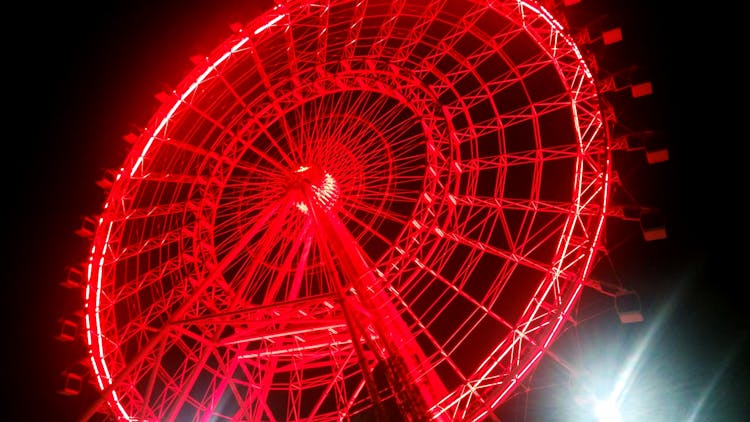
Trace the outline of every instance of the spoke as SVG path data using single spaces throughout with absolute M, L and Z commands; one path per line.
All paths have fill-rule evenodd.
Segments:
M 162 185 L 167 183 L 194 185 L 204 185 L 208 182 L 206 178 L 198 175 L 190 174 L 183 174 L 172 172 L 148 171 L 150 172 L 132 176 L 131 179 L 138 182 L 148 183 L 152 183 L 155 185 Z
M 296 160 L 288 155 L 286 151 L 277 144 L 272 136 L 268 137 L 274 144 L 277 151 L 283 158 L 287 167 L 294 167 L 295 161 L 299 161 L 299 147 L 295 142 L 288 124 L 285 118 L 285 113 L 280 107 L 278 98 L 275 93 L 275 87 L 265 69 L 264 61 L 258 54 L 256 46 L 251 46 L 250 51 L 258 70 L 258 74 L 261 78 L 266 89 L 267 95 L 271 98 L 272 104 L 276 112 L 280 119 L 283 128 L 284 140 L 290 145 L 291 153 L 297 157 Z M 290 33 L 292 31 L 286 31 Z
M 152 236 L 141 239 L 138 239 L 138 243 L 123 245 L 110 245 L 106 255 L 109 260 L 111 265 L 116 265 L 118 261 L 122 261 L 137 257 L 159 250 L 165 250 L 171 245 L 181 241 L 185 231 L 182 227 L 176 227 L 163 232 L 156 233 Z M 165 256 L 170 256 L 166 252 Z

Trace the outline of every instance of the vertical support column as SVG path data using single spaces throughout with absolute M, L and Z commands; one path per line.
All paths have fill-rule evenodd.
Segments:
M 359 314 L 374 329 L 382 345 L 380 353 L 383 357 L 389 384 L 404 415 L 409 421 L 450 420 L 444 415 L 436 417 L 428 410 L 448 393 L 446 388 L 434 370 L 429 367 L 429 362 L 384 289 L 382 281 L 375 275 L 369 258 L 349 231 L 330 207 L 324 207 L 319 205 L 313 192 L 308 188 L 304 189 L 304 196 L 315 223 L 319 238 L 335 255 L 341 265 L 341 271 L 356 294 L 348 297 L 358 302 L 368 315 L 364 313 Z

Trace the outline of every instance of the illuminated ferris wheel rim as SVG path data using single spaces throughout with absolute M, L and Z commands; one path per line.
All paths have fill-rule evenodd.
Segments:
M 517 383 L 534 365 L 559 332 L 571 308 L 575 303 L 592 264 L 604 218 L 609 182 L 609 165 L 605 125 L 599 109 L 595 82 L 578 49 L 569 37 L 563 33 L 563 27 L 543 8 L 530 2 L 498 2 L 488 2 L 487 7 L 503 11 L 503 16 L 512 19 L 544 48 L 569 88 L 571 109 L 576 124 L 578 157 L 574 188 L 576 192 L 572 205 L 573 212 L 566 218 L 564 234 L 560 238 L 552 273 L 539 287 L 527 306 L 521 319 L 529 322 L 537 316 L 542 299 L 558 288 L 559 276 L 572 277 L 576 281 L 564 292 L 557 292 L 560 301 L 557 316 L 545 324 L 550 326 L 537 345 L 538 350 L 519 360 L 508 371 L 507 378 L 492 388 L 490 408 L 494 407 L 509 394 Z M 110 402 L 126 418 L 128 413 L 121 403 L 116 389 L 108 389 L 109 385 L 116 384 L 116 374 L 112 374 L 105 356 L 108 352 L 102 338 L 107 334 L 100 321 L 105 254 L 116 231 L 116 222 L 108 219 L 108 212 L 122 196 L 131 181 L 141 173 L 148 174 L 147 163 L 160 139 L 169 137 L 170 122 L 178 117 L 182 109 L 189 106 L 191 99 L 207 81 L 212 79 L 221 67 L 235 55 L 239 55 L 283 29 L 291 14 L 311 5 L 301 1 L 292 1 L 277 5 L 271 12 L 258 18 L 227 41 L 186 77 L 167 102 L 163 104 L 137 142 L 117 176 L 104 210 L 91 252 L 89 268 L 89 282 L 86 289 L 86 316 L 87 336 L 92 362 L 100 388 L 108 392 Z M 509 343 L 501 342 L 480 366 L 477 376 L 462 390 L 456 390 L 435 405 L 437 409 L 451 409 L 472 395 L 471 389 L 483 384 L 506 354 L 513 354 L 527 335 L 520 327 L 517 334 L 508 338 Z M 591 216 L 593 223 L 587 223 L 593 228 L 584 246 L 570 243 L 582 216 Z M 592 171 L 601 179 L 597 184 L 584 180 Z M 445 194 L 442 201 L 451 201 L 451 194 Z M 570 249 L 575 250 L 577 256 L 571 256 Z M 408 233 L 421 232 L 419 227 Z M 593 193 L 587 191 L 595 188 L 600 190 Z M 482 412 L 473 415 L 480 419 Z

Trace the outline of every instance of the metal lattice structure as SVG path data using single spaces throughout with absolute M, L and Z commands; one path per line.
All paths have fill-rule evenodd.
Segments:
M 179 421 L 247 420 L 331 421 L 384 416 L 395 409 L 407 420 L 480 420 L 505 400 L 560 333 L 598 254 L 610 183 L 608 135 L 594 79 L 566 29 L 543 7 L 531 1 L 290 0 L 241 27 L 207 57 L 163 101 L 115 175 L 92 239 L 85 294 L 85 322 L 90 361 L 102 398 L 89 414 L 105 410 L 120 420 Z

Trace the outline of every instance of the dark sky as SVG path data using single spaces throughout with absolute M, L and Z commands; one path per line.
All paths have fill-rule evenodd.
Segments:
M 25 27 L 5 34 L 5 123 L 3 176 L 6 224 L 2 227 L 7 261 L 3 266 L 6 337 L 3 364 L 6 411 L 24 421 L 70 421 L 84 399 L 58 396 L 59 374 L 78 354 L 77 348 L 55 341 L 59 317 L 74 310 L 77 297 L 59 286 L 67 266 L 84 261 L 88 245 L 73 234 L 83 216 L 96 213 L 104 197 L 94 183 L 106 168 L 118 166 L 128 148 L 120 136 L 145 123 L 158 106 L 152 95 L 168 86 L 174 86 L 191 67 L 188 56 L 209 51 L 229 34 L 228 23 L 246 18 L 265 3 L 246 1 L 152 1 L 104 2 L 94 7 L 56 3 L 5 15 L 7 20 L 19 20 Z M 625 41 L 605 53 L 607 63 L 638 66 L 641 74 L 653 81 L 655 96 L 622 110 L 625 120 L 641 115 L 668 143 L 671 161 L 649 167 L 637 153 L 620 161 L 620 175 L 634 197 L 665 212 L 669 239 L 647 243 L 635 236 L 613 254 L 614 264 L 625 285 L 640 293 L 646 322 L 614 329 L 623 353 L 653 331 L 636 383 L 654 383 L 652 397 L 661 397 L 669 411 L 646 407 L 667 420 L 694 408 L 703 409 L 695 421 L 747 421 L 749 388 L 747 360 L 750 356 L 749 306 L 744 291 L 748 281 L 744 214 L 741 203 L 747 190 L 739 145 L 748 139 L 733 98 L 742 98 L 738 88 L 743 75 L 725 46 L 732 35 L 718 10 L 655 10 L 649 1 L 584 0 L 574 10 L 580 20 L 604 12 L 602 25 L 622 25 Z M 637 223 L 628 227 L 640 235 Z

